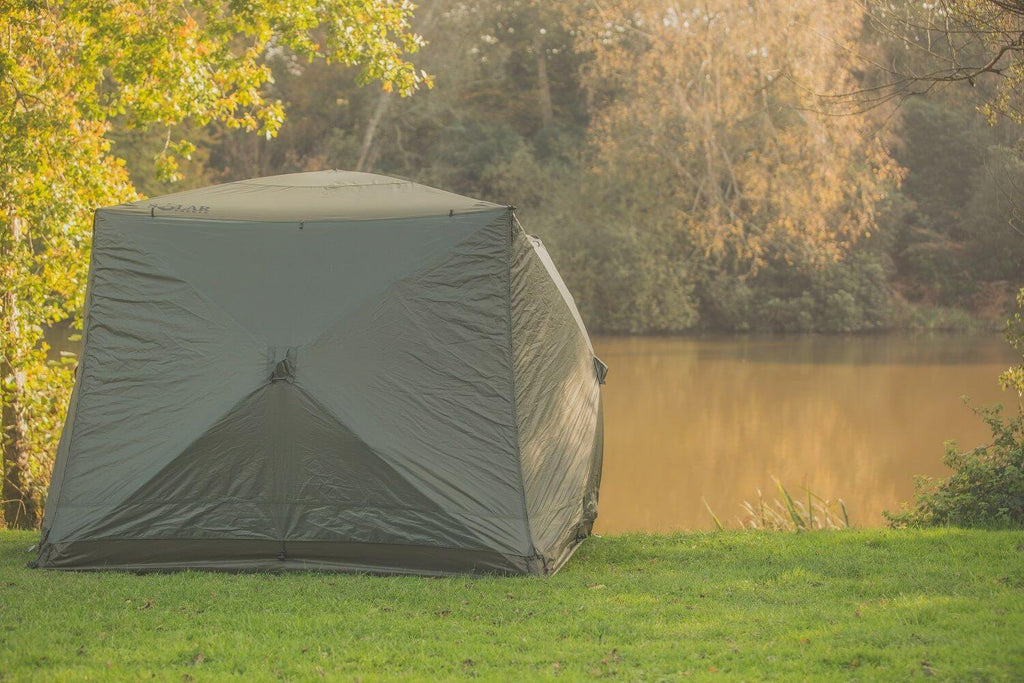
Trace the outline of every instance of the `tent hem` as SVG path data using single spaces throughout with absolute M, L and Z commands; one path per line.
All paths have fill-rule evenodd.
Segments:
M 543 567 L 536 558 L 481 550 L 455 549 L 444 547 L 322 541 L 282 541 L 267 539 L 211 539 L 154 540 L 150 539 L 107 539 L 40 544 L 38 559 L 28 565 L 33 568 L 78 571 L 171 572 L 193 570 L 245 573 L 256 572 L 319 571 L 350 573 L 443 576 L 470 573 L 517 575 L 543 575 Z

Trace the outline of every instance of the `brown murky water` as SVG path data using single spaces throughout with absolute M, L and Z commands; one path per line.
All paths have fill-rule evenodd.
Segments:
M 734 527 L 744 500 L 755 500 L 758 488 L 774 498 L 776 476 L 795 494 L 807 487 L 824 498 L 844 498 L 854 526 L 882 526 L 881 511 L 911 497 L 914 474 L 942 475 L 947 472 L 940 460 L 945 439 L 957 439 L 963 447 L 984 443 L 989 432 L 959 398 L 966 393 L 978 404 L 1015 401 L 995 384 L 998 373 L 1015 359 L 1012 350 L 999 336 L 970 336 L 791 337 L 704 339 L 676 338 L 595 338 L 596 352 L 611 368 L 605 389 L 605 461 L 597 532 L 602 533 L 710 528 L 713 524 L 702 497 L 723 521 Z

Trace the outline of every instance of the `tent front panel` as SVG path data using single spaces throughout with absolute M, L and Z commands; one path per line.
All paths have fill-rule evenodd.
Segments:
M 155 569 L 202 561 L 200 547 L 219 568 L 283 567 L 306 561 L 341 567 L 373 559 L 353 549 L 359 545 L 410 549 L 410 568 L 425 571 L 444 548 L 467 552 L 469 564 L 525 572 L 532 564 L 517 451 L 507 325 L 509 222 L 506 208 L 431 218 L 304 224 L 238 223 L 102 212 L 97 216 L 85 343 L 75 399 L 57 462 L 59 486 L 50 492 L 40 566 L 119 566 Z

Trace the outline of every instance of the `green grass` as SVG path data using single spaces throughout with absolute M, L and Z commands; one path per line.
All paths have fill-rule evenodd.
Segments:
M 1024 532 L 945 530 L 914 531 L 860 530 L 804 533 L 721 532 L 660 536 L 637 535 L 591 539 L 562 572 L 552 579 L 476 577 L 434 579 L 315 574 L 282 575 L 62 573 L 25 569 L 34 533 L 0 532 L 0 680 L 122 679 L 209 680 L 233 676 L 249 680 L 331 678 L 374 680 L 403 677 L 511 679 L 609 677 L 652 680 L 688 675 L 794 679 L 886 679 L 935 676 L 944 679 L 1021 679 L 1024 669 Z

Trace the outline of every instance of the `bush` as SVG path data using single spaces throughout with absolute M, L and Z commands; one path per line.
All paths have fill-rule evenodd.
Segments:
M 737 332 L 747 332 L 751 330 L 756 308 L 759 304 L 755 291 L 746 281 L 724 274 L 717 274 L 707 278 L 698 289 L 698 296 L 701 307 L 700 320 L 703 328 L 716 331 L 723 330 Z
M 913 506 L 903 505 L 898 512 L 882 512 L 892 527 L 950 526 L 973 527 L 1024 527 L 1024 408 L 1024 404 L 1019 404 L 1016 416 L 1003 420 L 1002 406 L 980 409 L 975 411 L 989 427 L 993 436 L 992 444 L 961 452 L 954 442 L 947 442 L 943 462 L 955 472 L 948 479 L 917 478 L 915 482 L 915 501 Z M 1007 324 L 1006 338 L 1014 349 L 1024 352 L 1024 289 L 1020 289 L 1017 299 L 1017 310 Z M 1019 398 L 1024 397 L 1024 363 L 1007 370 L 1000 378 L 1003 388 L 1017 391 Z
M 925 304 L 917 304 L 898 300 L 894 308 L 894 326 L 905 330 L 934 332 L 941 331 L 947 332 L 952 331 L 962 332 L 983 330 L 994 331 L 995 325 L 993 321 L 978 317 L 963 309 Z
M 1024 193 L 1024 156 L 1018 150 L 994 145 L 987 152 L 986 165 L 973 174 L 971 181 L 971 197 L 967 206 L 964 230 L 967 234 L 965 255 L 973 277 L 979 280 L 995 280 L 1008 279 L 1020 282 L 1020 275 L 1024 270 L 1024 213 L 1020 201 Z
M 1016 309 L 1006 324 L 1006 337 L 1011 346 L 1022 355 L 1021 363 L 1008 369 L 1001 374 L 999 381 L 1004 390 L 1016 391 L 1021 402 L 1021 412 L 1024 413 L 1024 286 L 1018 292 L 1016 300 Z
M 816 267 L 794 268 L 784 263 L 770 263 L 748 283 L 739 283 L 725 275 L 720 275 L 699 290 L 706 327 L 736 331 L 785 332 L 858 332 L 885 329 L 891 325 L 892 314 L 891 295 L 887 284 L 885 268 L 877 255 L 865 252 L 850 254 L 846 259 Z
M 891 527 L 957 526 L 962 527 L 1024 527 L 1024 416 L 1003 420 L 1000 406 L 976 411 L 991 429 L 994 438 L 992 444 L 961 452 L 954 442 L 947 442 L 943 462 L 955 472 L 947 480 L 921 476 L 915 480 L 915 503 L 911 506 L 904 504 L 899 512 L 882 512 Z
M 945 306 L 966 306 L 977 290 L 977 284 L 969 269 L 962 245 L 934 231 L 923 229 L 908 230 L 895 257 L 900 271 L 908 285 L 906 293 L 913 301 L 922 301 Z

